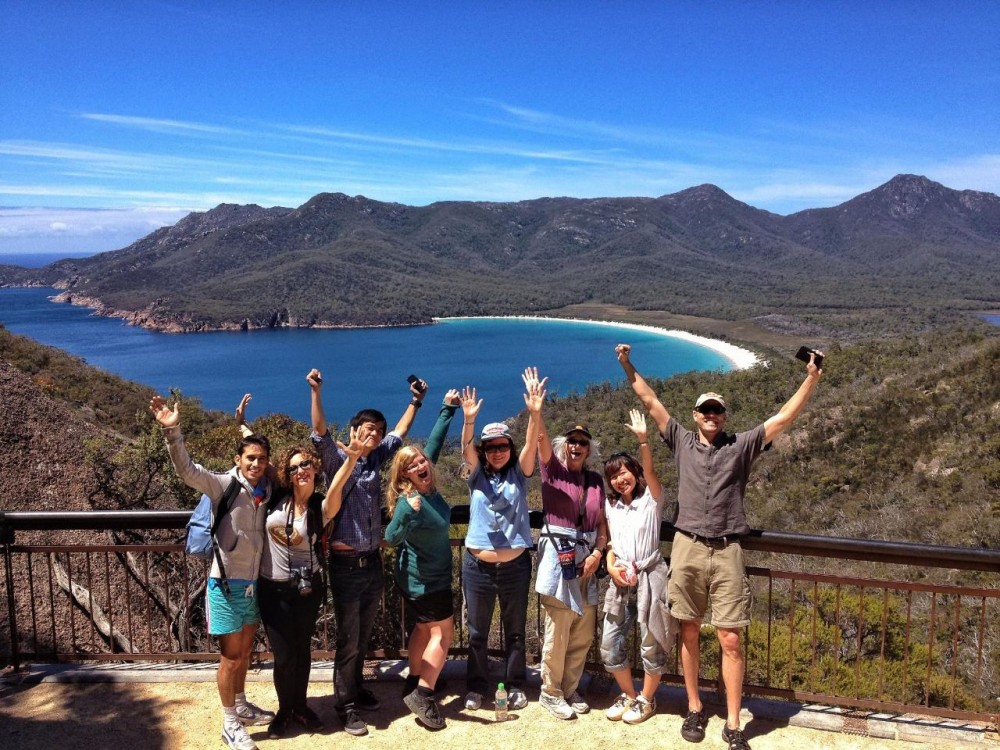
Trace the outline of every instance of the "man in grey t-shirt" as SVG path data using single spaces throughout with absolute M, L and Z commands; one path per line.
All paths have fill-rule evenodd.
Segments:
M 629 360 L 631 346 L 622 343 L 616 347 L 616 354 L 634 391 L 645 406 L 675 458 L 678 471 L 678 513 L 671 557 L 671 578 L 667 591 L 672 613 L 681 623 L 681 655 L 689 710 L 680 731 L 684 740 L 698 742 L 704 738 L 707 721 L 698 690 L 700 625 L 710 606 L 722 652 L 722 674 L 727 696 L 727 722 L 721 734 L 731 750 L 750 750 L 740 728 L 741 696 L 745 665 L 739 631 L 750 623 L 750 594 L 739 538 L 749 531 L 744 504 L 744 493 L 751 465 L 769 443 L 786 430 L 808 401 L 822 373 L 813 360 L 822 353 L 810 355 L 805 381 L 776 414 L 750 431 L 733 434 L 725 433 L 726 409 L 724 398 L 716 393 L 704 393 L 697 399 L 693 415 L 697 430 L 688 432 L 673 418 Z

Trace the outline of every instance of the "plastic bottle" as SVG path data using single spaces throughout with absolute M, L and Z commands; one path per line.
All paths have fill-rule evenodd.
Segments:
M 508 720 L 508 695 L 503 683 L 499 683 L 495 696 L 495 713 L 497 722 L 502 722 Z

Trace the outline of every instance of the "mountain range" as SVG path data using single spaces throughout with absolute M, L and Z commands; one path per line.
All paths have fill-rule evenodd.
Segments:
M 919 327 L 927 322 L 1000 307 L 1000 197 L 990 193 L 953 190 L 923 177 L 903 175 L 837 206 L 781 216 L 741 203 L 711 184 L 656 198 L 548 198 L 510 203 L 446 202 L 414 207 L 333 193 L 319 194 L 298 208 L 222 205 L 155 231 L 125 248 L 84 259 L 61 260 L 39 269 L 0 266 L 0 286 L 49 285 L 61 288 L 63 300 L 90 305 L 139 325 L 177 331 L 287 326 L 419 324 L 438 316 L 550 313 L 573 304 L 604 304 L 729 320 L 754 319 L 773 328 L 818 328 L 829 334 L 840 328 Z

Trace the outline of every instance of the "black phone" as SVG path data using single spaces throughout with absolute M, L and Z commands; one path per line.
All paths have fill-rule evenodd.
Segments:
M 416 385 L 418 390 L 422 392 L 427 387 L 421 384 L 420 379 L 415 374 L 411 374 L 407 377 L 407 381 L 411 386 Z
M 801 346 L 795 355 L 796 358 L 806 363 L 808 363 L 810 359 L 810 354 L 815 354 L 815 358 L 814 362 L 817 367 L 821 369 L 824 356 L 815 350 L 805 346 Z

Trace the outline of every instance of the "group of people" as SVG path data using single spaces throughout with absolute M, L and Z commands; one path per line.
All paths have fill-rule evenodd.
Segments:
M 336 623 L 334 685 L 336 713 L 347 734 L 368 734 L 363 712 L 379 709 L 379 698 L 363 684 L 363 668 L 383 591 L 382 542 L 396 548 L 394 577 L 412 624 L 403 703 L 430 730 L 445 727 L 434 693 L 450 647 L 454 626 L 450 506 L 438 490 L 434 471 L 455 413 L 462 411 L 461 453 L 469 490 L 470 517 L 462 562 L 462 589 L 469 640 L 464 708 L 478 711 L 492 693 L 487 651 L 494 610 L 499 599 L 508 705 L 514 711 L 527 706 L 525 636 L 532 563 L 530 548 L 537 547 L 535 589 L 544 612 L 540 704 L 556 717 L 568 720 L 591 710 L 578 688 L 597 626 L 597 572 L 605 568 L 611 580 L 606 592 L 600 654 L 622 692 L 605 714 L 609 720 L 637 724 L 655 713 L 655 694 L 679 627 L 688 708 L 680 733 L 691 743 L 704 739 L 707 719 L 698 691 L 700 625 L 709 611 L 722 647 L 722 673 L 727 695 L 727 720 L 721 735 L 731 750 L 749 748 L 739 724 L 744 665 L 739 630 L 749 624 L 751 598 L 739 538 L 749 532 L 742 499 L 752 463 L 801 411 L 822 374 L 811 357 L 803 384 L 775 415 L 748 433 L 725 433 L 726 403 L 719 393 L 703 393 L 694 404 L 694 432 L 679 426 L 631 363 L 629 344 L 615 348 L 627 379 L 671 452 L 678 468 L 678 512 L 669 568 L 661 553 L 659 533 L 665 497 L 652 460 L 645 414 L 632 409 L 628 426 L 638 441 L 638 459 L 629 452 L 614 453 L 596 472 L 598 446 L 585 424 L 575 424 L 551 439 L 543 415 L 546 382 L 533 367 L 522 372 L 528 427 L 520 451 L 505 423 L 487 423 L 477 435 L 476 420 L 483 402 L 473 387 L 447 391 L 425 446 L 403 444 L 428 388 L 422 380 L 411 380 L 409 403 L 391 432 L 381 411 L 366 408 L 351 418 L 348 443 L 335 441 L 328 429 L 322 401 L 322 374 L 314 368 L 306 377 L 311 393 L 312 444 L 289 448 L 272 467 L 268 439 L 245 430 L 228 473 L 211 472 L 190 460 L 181 435 L 179 406 L 156 396 L 150 404 L 179 477 L 217 503 L 234 480 L 240 487 L 217 531 L 218 554 L 209 574 L 206 603 L 209 633 L 219 638 L 221 655 L 217 681 L 224 714 L 222 737 L 231 748 L 246 750 L 257 747 L 244 727 L 267 723 L 269 737 L 287 736 L 294 723 L 315 732 L 324 725 L 306 701 L 316 617 L 326 593 L 323 571 L 326 567 Z M 244 684 L 257 627 L 263 621 L 273 653 L 278 712 L 265 711 L 246 700 Z M 535 545 L 529 521 L 528 485 L 539 462 L 544 522 Z M 626 636 L 637 621 L 644 680 L 636 691 L 626 650 Z

